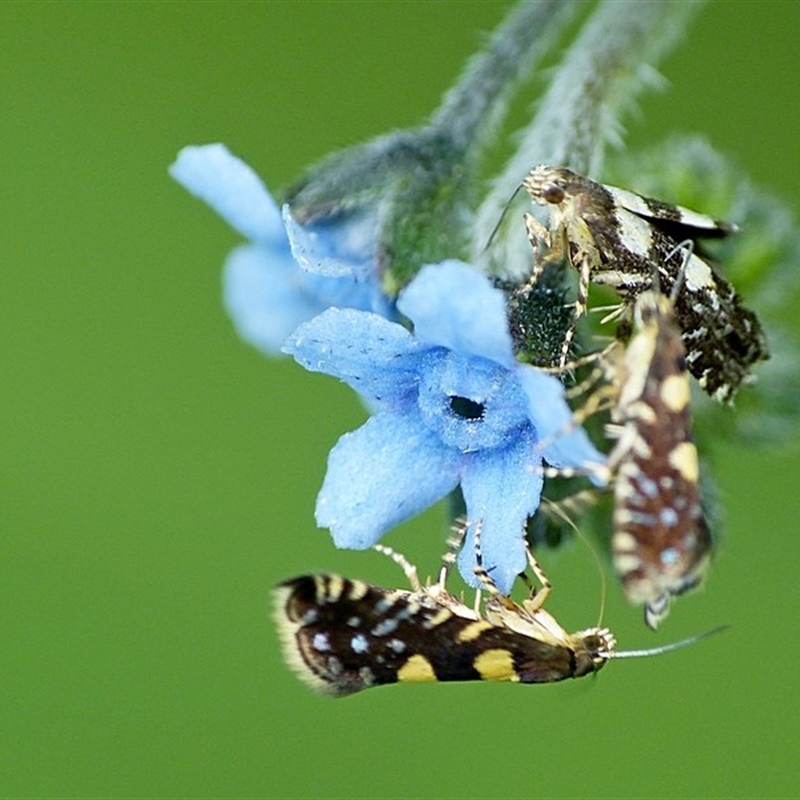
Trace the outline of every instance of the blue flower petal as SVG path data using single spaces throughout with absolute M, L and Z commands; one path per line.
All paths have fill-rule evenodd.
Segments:
M 356 272 L 356 264 L 339 258 L 332 254 L 328 241 L 313 229 L 303 227 L 294 220 L 289 205 L 283 205 L 282 215 L 292 254 L 297 262 L 302 268 L 314 273 L 330 277 L 354 276 Z M 362 258 L 358 261 L 361 268 Z
M 280 355 L 284 340 L 302 323 L 327 308 L 308 285 L 309 277 L 298 268 L 287 248 L 269 248 L 259 245 L 244 245 L 233 250 L 226 261 L 223 274 L 223 290 L 224 304 L 240 336 L 251 344 L 273 356 Z
M 528 365 L 519 365 L 517 371 L 519 380 L 528 398 L 528 411 L 535 428 L 538 441 L 537 447 L 549 464 L 558 468 L 570 467 L 589 470 L 593 480 L 602 486 L 602 479 L 592 472 L 592 468 L 605 464 L 606 457 L 594 447 L 583 428 L 575 426 L 573 414 L 564 397 L 564 388 L 559 380 Z
M 299 324 L 334 306 L 369 310 L 389 318 L 397 317 L 393 302 L 382 290 L 374 258 L 376 232 L 374 214 L 351 215 L 303 229 L 286 215 L 295 239 L 314 242 L 309 258 L 322 261 L 317 272 L 301 269 L 292 256 L 289 239 L 279 209 L 259 178 L 246 164 L 234 156 L 221 144 L 185 147 L 169 170 L 173 177 L 195 195 L 204 200 L 232 226 L 253 242 L 252 246 L 235 249 L 228 258 L 223 277 L 224 302 L 240 335 L 252 344 L 271 355 L 277 355 L 284 340 Z
M 533 514 L 539 504 L 543 482 L 540 459 L 536 453 L 533 433 L 529 428 L 512 447 L 473 454 L 464 469 L 461 482 L 470 528 L 458 559 L 459 569 L 464 580 L 471 586 L 480 586 L 473 571 L 476 563 L 474 534 L 476 522 L 481 521 L 481 545 L 483 563 L 501 592 L 509 594 L 516 576 L 524 570 L 527 562 L 524 541 L 524 529 L 527 517 Z
M 441 345 L 459 352 L 488 358 L 510 369 L 514 364 L 512 341 L 507 324 L 504 295 L 501 291 L 492 287 L 487 277 L 462 261 L 450 260 L 424 266 L 400 296 L 396 306 L 414 322 L 415 335 L 423 342 Z
M 286 204 L 283 208 L 283 220 L 293 256 L 300 266 L 320 282 L 313 284 L 329 301 L 326 307 L 335 306 L 373 311 L 389 319 L 395 319 L 397 315 L 392 300 L 386 296 L 381 287 L 375 256 L 376 223 L 373 215 L 365 213 L 340 218 L 336 220 L 307 226 L 300 226 L 292 216 L 290 207 Z
M 283 350 L 293 356 L 297 362 L 310 371 L 326 373 L 337 377 L 366 397 L 399 403 L 416 394 L 418 361 L 421 348 L 406 329 L 376 314 L 348 309 L 331 308 L 299 327 L 286 341 Z
M 348 277 L 330 278 L 306 272 L 298 267 L 289 250 L 286 240 L 274 246 L 264 243 L 242 246 L 233 250 L 227 259 L 223 273 L 223 288 L 224 304 L 240 336 L 253 345 L 272 356 L 280 355 L 285 340 L 299 325 L 333 306 L 349 307 L 371 310 L 388 317 L 393 313 L 389 301 L 372 287 Z
M 286 237 L 278 207 L 260 179 L 250 167 L 234 156 L 221 143 L 201 146 L 189 146 L 182 149 L 169 171 L 173 178 L 193 194 L 207 203 L 235 229 L 251 240 L 272 240 L 285 242 Z
M 415 409 L 409 409 L 408 414 L 381 413 L 372 417 L 360 428 L 341 437 L 329 455 L 327 475 L 317 499 L 316 519 L 319 526 L 330 528 L 336 547 L 351 549 L 364 549 L 372 545 L 390 528 L 414 516 L 453 490 L 457 484 L 461 456 L 456 451 L 443 447 L 437 439 L 426 432 Z

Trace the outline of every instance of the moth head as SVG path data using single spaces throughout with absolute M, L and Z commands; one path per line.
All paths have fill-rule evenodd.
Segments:
M 569 170 L 542 165 L 533 168 L 523 181 L 522 185 L 531 196 L 534 201 L 541 205 L 559 205 L 566 199 L 568 185 L 568 179 L 572 174 Z
M 634 325 L 638 330 L 654 324 L 672 324 L 674 318 L 673 303 L 670 298 L 654 290 L 648 290 L 643 292 L 637 297 L 634 308 Z
M 593 628 L 570 635 L 575 655 L 575 668 L 574 677 L 581 677 L 591 672 L 595 672 L 602 668 L 608 660 L 614 656 L 616 645 L 616 641 L 614 636 L 608 628 Z

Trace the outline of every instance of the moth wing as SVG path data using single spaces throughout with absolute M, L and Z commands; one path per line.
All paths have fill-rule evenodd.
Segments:
M 719 238 L 738 232 L 738 227 L 734 224 L 723 221 L 682 206 L 674 205 L 638 194 L 618 187 L 605 186 L 618 206 L 652 222 L 657 227 L 669 235 L 677 242 L 688 239 L 694 240 L 698 238 Z

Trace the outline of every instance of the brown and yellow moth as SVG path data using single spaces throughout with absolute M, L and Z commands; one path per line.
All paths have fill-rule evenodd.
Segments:
M 465 529 L 452 542 L 435 585 L 422 586 L 412 565 L 404 557 L 379 544 L 375 548 L 391 556 L 404 569 L 412 590 L 388 589 L 334 575 L 306 575 L 282 583 L 274 590 L 275 618 L 286 662 L 308 686 L 327 695 L 342 696 L 385 683 L 488 680 L 527 683 L 550 683 L 599 671 L 614 651 L 615 639 L 606 628 L 593 628 L 570 635 L 540 606 L 547 591 L 519 605 L 500 594 L 484 567 L 477 568 L 483 584 L 489 591 L 482 613 L 465 605 L 445 588 L 445 582 Z M 538 576 L 542 574 L 529 552 L 529 560 Z
M 392 556 L 403 567 L 411 583 L 411 590 L 381 588 L 362 581 L 329 574 L 305 575 L 280 583 L 274 591 L 274 616 L 286 663 L 305 684 L 326 696 L 341 697 L 384 684 L 459 681 L 502 681 L 522 683 L 550 683 L 598 672 L 609 659 L 659 654 L 696 642 L 701 636 L 649 650 L 617 652 L 614 637 L 607 628 L 594 627 L 572 634 L 566 632 L 552 616 L 542 608 L 539 594 L 519 604 L 500 594 L 484 567 L 476 569 L 488 594 L 481 612 L 464 604 L 445 588 L 445 579 L 454 559 L 452 553 L 446 558 L 437 583 L 423 588 L 412 565 L 388 548 L 376 544 L 375 548 Z
M 612 545 L 612 561 L 630 601 L 645 604 L 645 621 L 653 629 L 668 614 L 670 598 L 691 589 L 701 581 L 711 558 L 713 540 L 701 507 L 698 456 L 692 435 L 690 389 L 684 346 L 674 314 L 673 300 L 653 289 L 639 293 L 634 306 L 634 333 L 617 365 L 616 398 L 611 412 L 617 439 L 606 464 L 614 478 L 614 501 Z

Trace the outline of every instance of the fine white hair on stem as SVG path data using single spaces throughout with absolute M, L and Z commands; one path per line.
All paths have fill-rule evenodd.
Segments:
M 639 93 L 663 82 L 653 66 L 678 43 L 690 18 L 700 7 L 702 0 L 675 3 L 647 0 L 631 3 L 604 0 L 593 13 L 554 71 L 530 125 L 521 132 L 518 147 L 478 210 L 472 245 L 473 259 L 479 260 L 510 198 L 532 167 L 542 163 L 568 167 L 580 173 L 599 178 L 606 144 L 620 146 L 623 132 L 621 117 L 631 110 Z M 523 224 L 508 227 L 492 249 L 492 265 L 498 265 L 506 275 L 519 276 L 529 270 L 530 250 Z
M 446 133 L 461 150 L 474 149 L 477 140 L 484 142 L 495 134 L 518 83 L 526 79 L 546 54 L 551 51 L 561 32 L 579 10 L 579 4 L 566 3 L 561 0 L 528 0 L 514 6 L 483 48 L 471 59 L 455 84 L 445 95 L 429 121 L 432 128 Z

